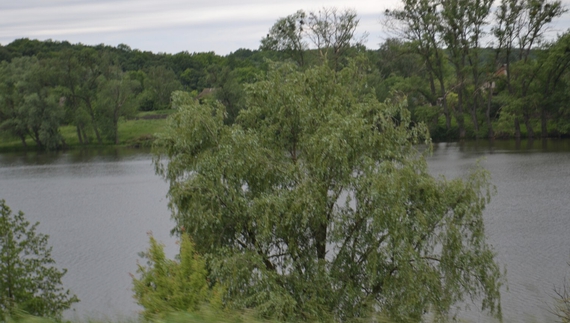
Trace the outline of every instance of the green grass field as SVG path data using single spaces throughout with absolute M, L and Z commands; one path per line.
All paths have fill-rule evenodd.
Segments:
M 149 147 L 155 134 L 160 131 L 166 124 L 166 116 L 171 114 L 176 110 L 162 110 L 160 111 L 139 112 L 134 118 L 127 120 L 122 120 L 119 124 L 118 130 L 119 132 L 119 146 L 144 147 Z M 95 137 L 95 133 L 89 133 L 90 144 L 86 145 L 81 145 L 77 136 L 76 127 L 72 125 L 60 126 L 60 132 L 64 139 L 68 149 L 91 147 L 100 147 Z M 0 151 L 12 151 L 23 150 L 24 148 L 20 139 L 5 133 L 0 132 Z M 31 138 L 27 138 L 26 142 L 28 150 L 38 149 L 35 143 Z M 103 139 L 103 146 L 114 146 L 113 142 Z

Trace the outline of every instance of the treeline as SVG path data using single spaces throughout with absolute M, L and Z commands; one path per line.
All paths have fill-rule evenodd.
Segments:
M 299 11 L 277 21 L 262 40 L 258 50 L 240 49 L 224 57 L 211 52 L 166 54 L 135 50 L 124 44 L 115 47 L 102 45 L 92 46 L 63 42 L 20 39 L 0 48 L 0 132 L 20 138 L 24 146 L 30 137 L 40 149 L 57 149 L 67 146 L 58 130 L 61 125 L 74 125 L 80 145 L 118 143 L 118 122 L 138 112 L 169 109 L 171 92 L 178 90 L 188 91 L 196 98 L 212 97 L 226 106 L 226 123 L 232 124 L 239 110 L 246 108 L 244 86 L 262 79 L 267 71 L 268 61 L 294 61 L 301 71 L 323 63 L 337 70 L 354 63 L 367 72 L 367 85 L 375 89 L 377 97 L 383 100 L 396 95 L 406 95 L 414 120 L 426 122 L 434 140 L 451 140 L 467 138 L 546 137 L 569 135 L 570 131 L 569 93 L 570 35 L 565 33 L 552 40 L 546 39 L 545 34 L 553 20 L 566 12 L 559 1 L 535 0 L 504 0 L 495 8 L 490 0 L 464 1 L 420 0 L 403 0 L 401 9 L 385 11 L 382 23 L 394 36 L 372 50 L 365 47 L 366 34 L 357 34 L 359 19 L 355 11 L 324 8 L 316 12 Z
M 216 88 L 217 97 L 227 106 L 230 115 L 236 114 L 231 110 L 243 108 L 240 91 L 244 83 L 255 81 L 257 75 L 263 71 L 264 57 L 261 53 L 248 50 L 240 50 L 224 57 L 212 53 L 198 53 L 158 54 L 133 50 L 125 44 L 114 47 L 101 45 L 91 46 L 61 42 L 20 39 L 0 48 L 0 131 L 21 139 L 22 145 L 26 146 L 26 140 L 31 138 L 40 149 L 57 149 L 67 146 L 58 130 L 61 125 L 73 125 L 76 129 L 78 140 L 81 145 L 92 144 L 119 143 L 117 128 L 120 120 L 131 117 L 138 111 L 164 110 L 170 108 L 170 96 L 173 91 L 182 90 L 193 92 L 196 97 L 203 89 Z
M 495 8 L 493 0 L 460 1 L 418 0 L 403 0 L 403 9 L 385 12 L 385 25 L 407 43 L 408 48 L 422 68 L 424 82 L 420 82 L 421 95 L 414 96 L 423 102 L 417 114 L 422 115 L 424 120 L 434 119 L 441 123 L 440 115 L 444 114 L 445 126 L 438 126 L 438 131 L 457 133 L 459 138 L 510 135 L 519 138 L 525 133 L 528 138 L 534 138 L 539 128 L 541 137 L 568 134 L 568 95 L 567 91 L 570 39 L 568 32 L 559 36 L 555 41 L 547 41 L 545 34 L 552 22 L 566 12 L 560 1 L 536 0 L 501 0 Z M 492 50 L 481 49 L 483 43 L 491 41 L 493 46 Z M 451 129 L 455 120 L 458 129 Z M 441 109 L 429 109 L 436 106 Z
M 570 132 L 570 117 L 568 85 L 570 78 L 570 34 L 566 32 L 553 39 L 546 38 L 546 34 L 554 20 L 567 12 L 560 1 L 536 0 L 502 0 L 494 6 L 494 0 L 402 0 L 398 10 L 385 10 L 381 23 L 394 37 L 385 41 L 377 50 L 363 50 L 362 42 L 355 33 L 358 20 L 355 12 L 348 10 L 340 12 L 332 8 L 310 13 L 301 11 L 279 20 L 262 41 L 261 49 L 268 49 L 287 54 L 301 66 L 307 65 L 307 57 L 316 55 L 336 69 L 347 63 L 347 59 L 365 52 L 367 62 L 363 66 L 368 72 L 368 86 L 374 87 L 378 98 L 387 99 L 396 94 L 406 94 L 415 121 L 425 122 L 429 126 L 431 135 L 436 140 L 474 138 L 567 136 Z

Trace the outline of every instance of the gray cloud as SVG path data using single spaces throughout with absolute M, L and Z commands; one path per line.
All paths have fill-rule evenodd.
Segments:
M 241 1 L 219 0 L 58 0 L 44 1 L 40 0 L 22 0 L 18 1 L 3 1 L 0 5 L 0 44 L 6 44 L 18 38 L 65 40 L 73 43 L 98 44 L 103 43 L 114 46 L 122 42 L 134 48 L 156 52 L 174 53 L 186 50 L 191 52 L 214 51 L 219 54 L 226 54 L 239 48 L 257 48 L 261 39 L 277 19 L 292 13 L 299 9 L 316 10 L 324 6 L 328 7 L 335 6 L 341 9 L 349 7 L 356 9 L 361 20 L 360 30 L 370 32 L 368 46 L 375 49 L 384 36 L 379 21 L 383 9 L 397 7 L 398 0 L 379 1 L 361 0 L 343 1 L 327 0 L 259 0 Z
M 98 1 L 92 0 L 54 0 L 50 1 L 30 0 L 6 1 L 0 5 L 0 43 L 6 44 L 18 38 L 65 40 L 90 44 L 104 43 L 111 45 L 125 43 L 134 48 L 159 52 L 176 52 L 184 50 L 195 51 L 215 51 L 222 54 L 241 48 L 257 48 L 261 38 L 278 18 L 292 13 L 299 9 L 312 10 L 325 6 L 347 7 L 345 1 L 303 1 L 263 0 L 239 1 L 217 0 L 169 0 L 165 1 L 141 0 Z M 352 1 L 350 6 L 362 14 L 375 12 L 377 18 L 383 8 L 366 0 Z

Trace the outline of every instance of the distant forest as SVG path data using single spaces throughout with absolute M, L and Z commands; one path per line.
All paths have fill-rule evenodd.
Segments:
M 559 2 L 505 0 L 493 12 L 490 0 L 446 8 L 445 2 L 426 0 L 403 0 L 403 10 L 386 11 L 383 23 L 394 37 L 386 40 L 375 49 L 364 47 L 365 37 L 357 37 L 358 16 L 355 11 L 324 8 L 317 12 L 300 11 L 278 20 L 261 40 L 259 50 L 241 49 L 224 56 L 212 52 L 167 54 L 136 50 L 123 43 L 117 46 L 72 44 L 66 41 L 18 39 L 0 48 L 0 134 L 21 139 L 22 145 L 31 137 L 39 149 L 53 150 L 65 147 L 65 141 L 58 131 L 62 125 L 73 125 L 81 145 L 118 143 L 117 128 L 121 121 L 139 112 L 172 109 L 170 97 L 173 91 L 187 91 L 198 100 L 217 100 L 226 107 L 226 123 L 234 123 L 240 110 L 247 109 L 246 95 L 247 85 L 263 80 L 271 64 L 292 60 L 300 70 L 319 64 L 327 64 L 339 71 L 349 64 L 355 64 L 365 72 L 367 86 L 374 88 L 379 100 L 389 100 L 394 97 L 406 97 L 414 121 L 427 123 L 433 139 L 438 141 L 483 138 L 560 137 L 570 135 L 570 33 L 564 33 L 549 41 L 543 36 L 551 21 L 566 12 Z M 483 39 L 492 40 L 493 47 L 483 48 Z

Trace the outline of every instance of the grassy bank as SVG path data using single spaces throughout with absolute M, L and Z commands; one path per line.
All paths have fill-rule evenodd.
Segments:
M 103 139 L 103 144 L 98 144 L 93 132 L 89 134 L 90 144 L 80 144 L 77 136 L 76 127 L 72 125 L 61 126 L 59 130 L 65 141 L 66 145 L 66 149 L 98 147 L 105 146 L 120 146 L 143 147 L 149 146 L 153 138 L 155 133 L 160 132 L 166 123 L 166 117 L 176 110 L 162 110 L 160 111 L 141 112 L 130 119 L 121 121 L 118 126 L 119 138 L 119 144 L 115 145 L 109 140 Z M 24 147 L 20 138 L 1 132 L 0 133 L 0 152 L 5 151 L 32 150 L 36 150 L 38 145 L 30 138 L 26 139 L 27 148 Z

